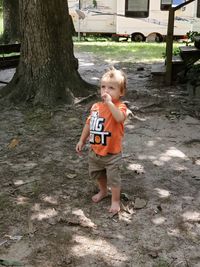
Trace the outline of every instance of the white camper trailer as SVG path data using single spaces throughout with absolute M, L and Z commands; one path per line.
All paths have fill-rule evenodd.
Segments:
M 146 40 L 155 41 L 162 41 L 167 34 L 168 14 L 166 7 L 172 0 L 96 0 L 68 0 L 69 10 L 70 14 L 72 17 L 76 31 L 82 33 L 100 33 L 109 34 L 116 37 L 125 36 L 130 37 L 132 41 L 142 41 Z M 185 36 L 188 31 L 200 31 L 200 7 L 200 0 L 197 0 L 176 11 L 175 13 L 174 36 Z M 186 1 L 184 0 L 173 0 L 172 5 L 178 5 Z

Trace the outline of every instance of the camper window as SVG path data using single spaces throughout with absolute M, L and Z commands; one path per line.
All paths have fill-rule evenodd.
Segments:
M 144 18 L 149 16 L 149 0 L 136 0 L 132 1 L 130 0 L 126 0 L 125 3 L 125 16 L 128 17 Z

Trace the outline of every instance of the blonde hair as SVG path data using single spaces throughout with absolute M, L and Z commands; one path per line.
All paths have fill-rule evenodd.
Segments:
M 101 81 L 105 79 L 110 79 L 115 78 L 117 82 L 118 82 L 120 87 L 120 91 L 122 95 L 125 95 L 127 83 L 127 79 L 125 74 L 122 70 L 118 70 L 113 67 L 112 67 L 108 69 L 103 75 L 101 79 Z

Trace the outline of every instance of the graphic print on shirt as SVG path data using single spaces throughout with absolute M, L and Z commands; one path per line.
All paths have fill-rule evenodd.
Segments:
M 89 140 L 91 144 L 100 144 L 106 146 L 107 144 L 107 138 L 111 136 L 111 133 L 107 131 L 104 131 L 104 126 L 105 118 L 103 118 L 99 117 L 99 115 L 97 111 L 92 111 L 90 121 L 90 140 Z

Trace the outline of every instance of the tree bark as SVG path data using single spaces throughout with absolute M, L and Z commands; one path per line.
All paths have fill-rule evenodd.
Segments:
M 200 0 L 198 0 L 197 5 L 197 16 L 199 19 L 200 15 Z
M 20 33 L 19 24 L 20 26 L 19 17 L 19 0 L 3 0 L 3 27 L 4 29 L 3 34 L 4 42 L 7 43 L 15 43 L 17 40 L 19 43 L 20 37 Z
M 12 80 L 4 89 L 1 93 L 1 96 L 7 96 L 12 102 L 22 102 L 27 101 L 34 104 L 51 105 L 63 103 L 73 104 L 74 96 L 84 96 L 88 95 L 88 90 L 95 87 L 85 82 L 80 76 L 78 72 L 78 60 L 74 57 L 72 37 L 70 27 L 70 23 L 67 0 L 20 0 L 20 28 L 22 29 L 21 36 L 21 53 L 19 65 Z

